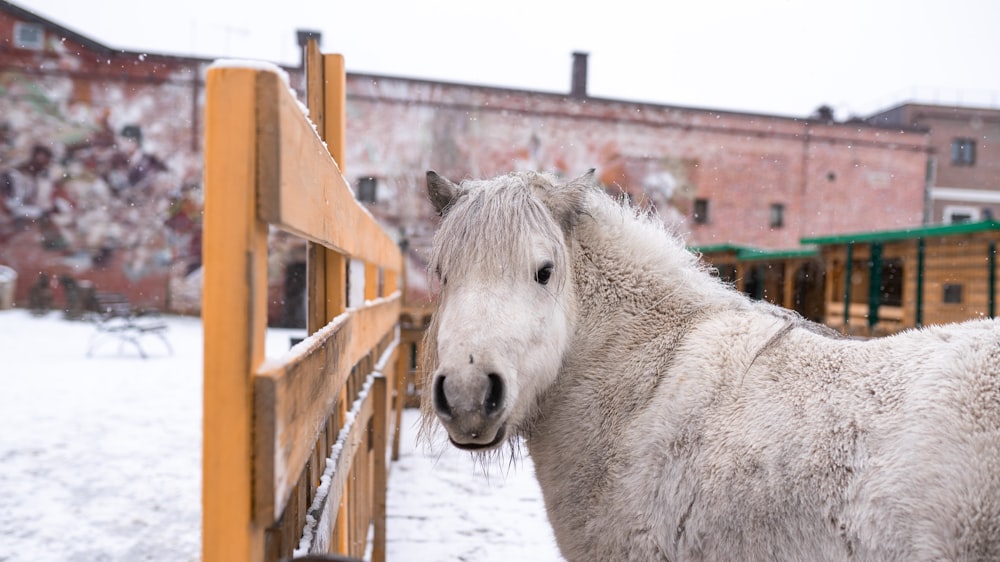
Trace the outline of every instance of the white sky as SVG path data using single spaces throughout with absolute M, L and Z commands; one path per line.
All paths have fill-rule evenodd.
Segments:
M 322 50 L 344 53 L 348 71 L 372 73 L 555 92 L 569 91 L 572 51 L 590 52 L 589 93 L 594 96 L 718 109 L 805 116 L 824 103 L 833 106 L 839 118 L 868 114 L 910 99 L 1000 107 L 1000 2 L 993 0 L 952 0 L 946 3 L 923 0 L 841 0 L 836 2 L 791 0 L 638 0 L 592 1 L 505 0 L 498 2 L 467 0 L 281 0 L 177 0 L 154 2 L 127 0 L 14 0 L 17 4 L 109 46 L 144 51 L 212 57 L 247 57 L 294 65 L 298 60 L 295 32 L 299 27 L 323 32 Z

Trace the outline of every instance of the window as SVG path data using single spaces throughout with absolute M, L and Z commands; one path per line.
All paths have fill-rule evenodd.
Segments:
M 945 224 L 952 224 L 977 221 L 980 220 L 980 209 L 976 207 L 956 205 L 947 205 L 944 210 L 943 219 Z
M 958 166 L 972 166 L 975 162 L 975 140 L 968 138 L 956 138 L 952 140 L 951 151 L 951 156 L 952 164 Z
M 709 221 L 709 201 L 706 199 L 694 199 L 694 205 L 693 216 L 695 224 L 707 224 Z
M 775 203 L 770 205 L 769 218 L 769 226 L 773 228 L 779 228 L 784 226 L 784 218 L 785 208 L 784 204 Z
M 376 202 L 377 178 L 371 177 L 363 177 L 358 180 L 358 189 L 357 198 L 359 202 L 374 204 Z
M 962 302 L 962 284 L 945 284 L 943 288 L 943 299 L 944 303 L 957 304 Z
M 44 45 L 44 31 L 41 25 L 22 22 L 16 22 L 14 26 L 14 32 L 15 46 L 23 49 L 38 50 L 42 50 Z

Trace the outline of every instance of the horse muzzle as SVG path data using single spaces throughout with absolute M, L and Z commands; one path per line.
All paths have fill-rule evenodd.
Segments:
M 506 436 L 505 416 L 507 392 L 503 377 L 495 372 L 485 373 L 475 371 L 449 374 L 444 372 L 437 372 L 433 382 L 433 403 L 435 411 L 448 433 L 451 441 L 456 447 L 468 450 L 481 450 L 494 448 L 500 445 Z

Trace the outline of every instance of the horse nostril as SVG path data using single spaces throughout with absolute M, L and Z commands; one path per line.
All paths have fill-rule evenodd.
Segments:
M 433 389 L 433 403 L 436 411 L 441 417 L 448 418 L 452 418 L 452 412 L 447 399 L 444 389 L 444 381 L 446 377 L 442 375 L 435 379 Z
M 487 394 L 484 403 L 485 412 L 487 416 L 491 416 L 497 413 L 503 407 L 504 391 L 504 386 L 502 378 L 498 375 L 491 372 L 488 376 L 489 385 Z

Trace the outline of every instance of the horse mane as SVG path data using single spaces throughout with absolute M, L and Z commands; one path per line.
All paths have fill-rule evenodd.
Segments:
M 660 280 L 662 285 L 668 288 L 668 292 L 662 295 L 663 300 L 676 299 L 698 309 L 719 308 L 745 308 L 751 304 L 747 298 L 717 276 L 713 267 L 702 261 L 700 255 L 688 249 L 677 222 L 664 220 L 654 209 L 644 209 L 633 206 L 626 197 L 612 197 L 602 190 L 592 191 L 587 200 L 585 215 L 576 236 L 580 240 L 595 247 L 596 251 L 615 260 L 618 267 L 641 270 Z

